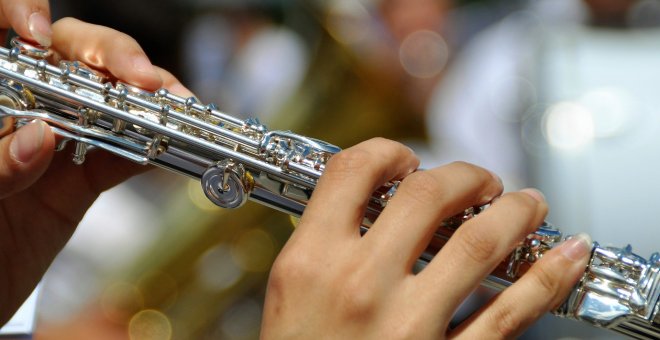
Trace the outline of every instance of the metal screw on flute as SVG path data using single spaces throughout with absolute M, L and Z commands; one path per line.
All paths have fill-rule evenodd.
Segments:
M 202 176 L 201 181 L 202 187 L 207 198 L 217 205 L 224 208 L 237 208 L 241 206 L 246 202 L 253 187 L 253 181 L 250 173 L 245 171 L 244 166 L 229 159 L 226 159 L 208 168 Z

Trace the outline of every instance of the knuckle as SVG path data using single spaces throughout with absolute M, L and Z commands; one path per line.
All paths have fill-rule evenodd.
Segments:
M 511 200 L 513 204 L 523 209 L 531 211 L 535 210 L 539 206 L 539 202 L 527 194 L 520 192 L 513 192 L 505 195 Z
M 534 287 L 542 292 L 541 296 L 547 296 L 551 300 L 555 300 L 555 297 L 559 294 L 561 283 L 560 277 L 556 273 L 552 271 L 544 265 L 538 265 L 536 266 L 532 266 L 532 270 L 527 275 L 531 275 L 532 283 Z
M 508 193 L 502 196 L 502 202 L 511 206 L 516 211 L 516 215 L 522 220 L 531 222 L 527 224 L 531 227 L 536 227 L 535 225 L 536 219 L 544 217 L 547 211 L 547 205 L 542 204 L 527 194 L 520 192 L 511 192 L 513 193 Z
M 123 54 L 127 54 L 133 57 L 141 55 L 144 55 L 144 52 L 140 46 L 139 42 L 134 38 L 123 32 L 113 29 L 109 28 L 105 29 L 104 27 L 104 37 L 106 41 L 112 42 L 114 46 L 120 45 L 111 51 L 122 51 Z
M 493 199 L 494 195 L 499 195 L 502 190 L 502 184 L 500 180 L 496 180 L 494 175 L 489 171 L 473 164 L 461 161 L 457 161 L 446 165 L 448 169 L 459 175 L 462 182 L 469 183 L 472 188 L 480 188 L 481 197 L 474 197 L 482 201 L 489 201 Z
M 491 316 L 492 320 L 491 321 L 494 326 L 495 331 L 496 329 L 497 338 L 507 339 L 517 334 L 522 324 L 522 320 L 516 316 L 515 311 L 515 307 L 511 306 L 506 306 L 509 308 L 498 308 L 492 311 Z
M 408 193 L 408 196 L 422 202 L 436 201 L 442 198 L 446 194 L 446 190 L 442 186 L 439 179 L 429 172 L 427 171 L 418 171 L 411 174 L 404 179 L 400 188 L 406 188 L 403 191 Z
M 367 141 L 367 143 L 372 144 L 379 144 L 379 148 L 381 146 L 392 146 L 399 145 L 401 144 L 392 140 L 381 137 L 373 137 Z
M 373 155 L 369 151 L 359 148 L 350 148 L 352 149 L 347 149 L 331 157 L 324 172 L 327 173 L 339 175 L 352 174 L 360 170 L 366 166 L 364 165 L 369 163 Z
M 297 256 L 292 252 L 283 251 L 276 259 L 272 267 L 269 279 L 269 285 L 277 287 L 282 287 L 284 283 L 293 282 L 307 282 L 316 276 L 316 266 L 306 256 Z
M 489 181 L 493 181 L 494 179 L 490 172 L 483 168 L 473 164 L 467 162 L 461 161 L 455 161 L 447 165 L 448 168 L 461 174 L 472 179 L 476 179 L 480 183 L 486 183 Z
M 82 21 L 76 18 L 72 17 L 63 17 L 59 19 L 54 23 L 53 22 L 53 26 L 58 25 L 64 24 L 77 23 L 82 22 Z
M 365 286 L 365 282 L 369 282 L 362 275 L 351 275 L 350 277 L 346 278 L 339 289 L 338 298 L 338 303 L 342 311 L 342 315 L 348 320 L 366 320 L 372 317 L 378 309 L 378 300 L 377 295 L 373 289 Z
M 451 238 L 456 239 L 459 249 L 472 261 L 476 263 L 492 262 L 493 255 L 496 251 L 498 247 L 497 241 L 488 236 L 490 234 L 486 232 L 481 232 L 472 226 L 472 228 L 465 228 L 461 234 Z

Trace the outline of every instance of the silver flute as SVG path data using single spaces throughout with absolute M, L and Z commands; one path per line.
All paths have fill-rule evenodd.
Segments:
M 0 118 L 13 118 L 16 129 L 35 119 L 44 120 L 59 137 L 58 150 L 62 150 L 68 142 L 76 143 L 72 161 L 82 165 L 89 149 L 102 149 L 140 164 L 151 164 L 198 179 L 206 196 L 214 203 L 224 208 L 238 208 L 249 199 L 292 215 L 301 215 L 329 158 L 341 149 L 328 143 L 286 131 L 270 131 L 256 119 L 241 120 L 221 112 L 213 105 L 202 105 L 194 98 L 182 98 L 163 89 L 151 92 L 119 82 L 113 82 L 77 61 L 59 61 L 57 66 L 49 63 L 51 51 L 15 38 L 10 49 L 0 48 Z M 638 339 L 660 339 L 660 256 L 657 252 L 647 260 L 633 253 L 630 246 L 624 248 L 604 247 L 594 242 L 590 260 L 581 279 L 554 314 L 612 330 Z M 484 282 L 486 286 L 501 290 L 515 282 L 535 262 L 564 239 L 560 231 L 545 222 L 537 231 L 527 236 Z M 480 212 L 484 207 L 474 207 L 443 222 L 429 246 L 418 261 L 421 267 L 428 263 L 462 223 Z M 366 232 L 395 193 L 398 183 L 391 182 L 378 189 L 370 199 L 361 229 Z

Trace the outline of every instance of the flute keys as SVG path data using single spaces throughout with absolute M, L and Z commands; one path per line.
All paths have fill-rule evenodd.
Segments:
M 224 208 L 237 208 L 243 205 L 247 200 L 254 185 L 254 181 L 250 173 L 246 171 L 243 165 L 235 162 L 232 160 L 228 159 L 217 163 L 217 164 L 208 168 L 202 176 L 201 181 L 202 187 L 207 198 L 217 205 Z
M 44 59 L 49 57 L 53 55 L 53 51 L 50 49 L 27 41 L 23 39 L 18 37 L 14 37 L 11 41 L 11 46 L 16 49 L 19 53 L 38 59 Z
M 81 142 L 76 142 L 75 149 L 73 156 L 73 161 L 76 165 L 80 165 L 84 163 L 88 149 L 88 144 Z

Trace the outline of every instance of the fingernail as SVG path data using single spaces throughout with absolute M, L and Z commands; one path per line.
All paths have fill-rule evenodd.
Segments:
M 42 46 L 47 47 L 51 46 L 52 40 L 52 31 L 51 27 L 50 22 L 45 15 L 39 12 L 35 12 L 30 15 L 28 19 L 28 28 L 32 36 L 36 42 Z
M 592 248 L 592 242 L 591 238 L 588 234 L 584 233 L 579 233 L 579 234 L 572 236 L 559 246 L 562 254 L 570 260 L 575 261 L 582 259 L 585 255 L 591 252 Z
M 192 93 L 186 88 L 183 85 L 176 83 L 169 87 L 170 92 L 179 96 L 185 97 L 192 96 Z
M 531 188 L 526 188 L 521 190 L 521 192 L 523 192 L 529 195 L 539 202 L 546 202 L 545 197 L 543 193 L 537 189 Z
M 10 145 L 10 154 L 13 159 L 21 163 L 28 163 L 42 148 L 45 123 L 41 121 L 34 121 L 22 127 L 15 132 Z

